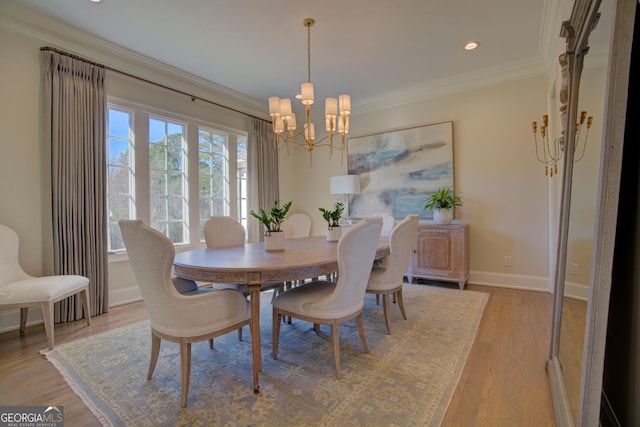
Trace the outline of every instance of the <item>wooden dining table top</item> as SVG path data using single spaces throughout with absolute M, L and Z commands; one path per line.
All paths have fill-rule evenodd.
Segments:
M 248 243 L 244 245 L 219 248 L 209 248 L 192 250 L 176 254 L 174 261 L 174 268 L 177 276 L 198 281 L 208 281 L 224 283 L 255 284 L 290 281 L 323 275 L 338 270 L 337 249 L 338 243 L 327 241 L 325 235 L 285 240 L 285 251 L 266 251 L 263 243 Z M 386 237 L 379 240 L 376 257 L 382 257 L 389 254 L 389 241 Z

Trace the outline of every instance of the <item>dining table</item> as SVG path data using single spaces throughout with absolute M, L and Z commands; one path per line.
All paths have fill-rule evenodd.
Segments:
M 182 278 L 213 283 L 248 284 L 251 314 L 253 379 L 254 394 L 259 392 L 259 373 L 262 368 L 262 360 L 260 342 L 260 291 L 263 284 L 278 282 L 289 282 L 322 276 L 338 272 L 337 241 L 327 241 L 326 236 L 312 236 L 285 240 L 285 247 L 283 251 L 267 251 L 263 242 L 257 243 L 247 243 L 241 246 L 195 249 L 176 254 L 174 261 L 174 270 L 177 276 Z M 380 237 L 375 257 L 382 258 L 390 253 L 389 241 L 388 237 Z

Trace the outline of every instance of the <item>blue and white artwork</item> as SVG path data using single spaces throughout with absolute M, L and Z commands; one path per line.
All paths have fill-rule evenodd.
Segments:
M 453 187 L 453 122 L 446 122 L 437 124 L 348 139 L 348 173 L 360 175 L 360 194 L 350 196 L 349 205 L 349 217 L 360 218 L 377 213 L 391 213 L 396 218 L 401 219 L 410 214 L 419 214 L 421 218 L 432 218 L 432 212 L 424 210 L 425 196 L 441 187 Z

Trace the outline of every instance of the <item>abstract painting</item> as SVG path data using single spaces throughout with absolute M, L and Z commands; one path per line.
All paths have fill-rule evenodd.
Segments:
M 421 218 L 432 218 L 431 212 L 423 209 L 427 193 L 435 192 L 440 187 L 453 187 L 453 122 L 446 122 L 348 139 L 348 173 L 360 176 L 360 193 L 349 197 L 349 217 L 360 218 L 377 213 L 389 213 L 400 220 L 410 214 L 419 214 Z

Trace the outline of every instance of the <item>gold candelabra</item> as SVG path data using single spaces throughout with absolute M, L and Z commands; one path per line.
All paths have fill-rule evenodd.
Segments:
M 551 177 L 558 173 L 557 164 L 562 157 L 565 147 L 565 136 L 563 131 L 560 137 L 556 139 L 549 139 L 549 130 L 548 115 L 543 115 L 541 124 L 539 127 L 536 121 L 532 121 L 532 129 L 534 136 L 534 143 L 537 160 L 545 165 L 545 175 Z M 587 112 L 582 110 L 579 121 L 576 125 L 576 130 L 575 143 L 573 147 L 574 153 L 581 147 L 578 157 L 574 157 L 574 162 L 577 162 L 583 158 L 585 153 L 589 130 L 592 125 L 593 119 L 592 115 L 587 118 Z M 581 132 L 585 126 L 586 121 L 586 129 L 581 140 Z M 538 139 L 538 129 L 540 133 L 540 139 Z

